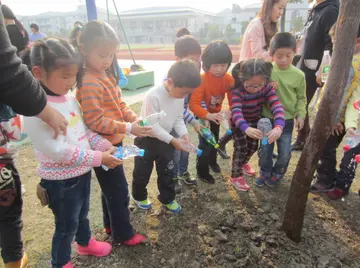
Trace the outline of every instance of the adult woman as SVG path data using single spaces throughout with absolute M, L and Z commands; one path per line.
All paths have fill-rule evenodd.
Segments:
M 268 48 L 271 38 L 275 35 L 278 30 L 277 23 L 283 13 L 287 3 L 287 0 L 264 0 L 261 9 L 256 18 L 251 21 L 246 30 L 242 42 L 239 61 L 241 61 L 253 58 L 261 58 L 267 60 L 271 60 L 271 57 Z

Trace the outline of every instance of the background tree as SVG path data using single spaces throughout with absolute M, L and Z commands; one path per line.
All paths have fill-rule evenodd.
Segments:
M 230 42 L 232 40 L 235 33 L 236 32 L 235 29 L 234 30 L 230 24 L 227 24 L 225 29 L 224 32 L 224 37 L 227 42 Z
M 280 27 L 281 32 L 284 32 L 285 31 L 286 15 L 286 9 L 285 7 L 283 14 L 281 18 Z M 288 3 L 301 3 L 304 1 L 302 0 L 289 0 Z
M 223 32 L 220 30 L 219 25 L 214 24 L 210 24 L 208 29 L 207 38 L 209 40 L 215 40 L 222 39 L 223 37 Z
M 304 27 L 304 22 L 305 24 L 303 17 L 299 16 L 297 16 L 292 19 L 290 23 L 291 23 L 291 31 L 295 33 L 298 32 L 302 31 Z

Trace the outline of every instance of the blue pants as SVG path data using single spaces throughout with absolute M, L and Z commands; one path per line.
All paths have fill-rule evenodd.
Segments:
M 184 174 L 188 171 L 189 154 L 188 152 L 175 150 L 174 153 L 174 175 L 173 177 L 175 178 Z
M 267 178 L 274 177 L 281 180 L 284 176 L 287 170 L 291 156 L 291 148 L 292 134 L 294 126 L 294 120 L 286 120 L 282 135 L 280 137 L 276 142 L 278 150 L 278 155 L 274 164 L 273 162 L 273 158 L 274 144 L 261 145 L 258 152 L 259 158 L 259 164 L 261 172 L 260 171 L 261 175 Z
M 52 243 L 52 266 L 55 268 L 60 268 L 68 263 L 71 259 L 71 245 L 75 236 L 75 241 L 82 246 L 87 246 L 91 237 L 91 234 L 88 217 L 90 193 L 91 171 L 81 176 L 64 180 L 41 180 L 41 185 L 47 192 L 49 199 L 49 207 L 52 211 L 55 217 L 55 231 Z

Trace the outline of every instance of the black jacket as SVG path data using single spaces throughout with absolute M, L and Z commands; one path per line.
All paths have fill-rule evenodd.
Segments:
M 300 61 L 300 69 L 306 73 L 316 73 L 319 68 L 320 67 L 324 51 L 329 49 L 332 53 L 332 42 L 329 33 L 330 28 L 336 23 L 338 17 L 339 9 L 339 0 L 325 0 L 325 1 L 317 5 L 311 10 L 306 23 L 304 31 L 305 33 L 305 39 L 302 53 L 302 57 Z

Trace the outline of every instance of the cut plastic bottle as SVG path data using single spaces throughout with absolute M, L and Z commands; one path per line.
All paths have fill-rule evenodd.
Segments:
M 221 127 L 226 131 L 226 135 L 231 136 L 232 134 L 231 125 L 229 119 L 227 118 L 225 113 L 222 113 L 223 117 L 223 119 L 220 124 Z
M 343 148 L 345 152 L 350 150 L 355 147 L 360 143 L 360 130 L 356 130 L 356 134 L 358 135 L 352 136 L 347 136 L 344 142 L 344 144 Z
M 210 144 L 216 149 L 220 148 L 217 142 L 215 137 L 211 131 L 211 130 L 206 127 L 205 128 L 206 124 L 205 121 L 201 119 L 199 119 L 200 124 L 203 126 L 204 126 L 200 131 L 201 131 L 201 136 Z
M 197 156 L 201 156 L 202 152 L 202 150 L 197 148 L 195 145 L 188 143 L 187 143 L 184 141 L 182 141 L 183 150 L 189 153 L 196 154 Z
M 134 145 L 127 145 L 125 146 L 119 146 L 117 150 L 113 155 L 113 156 L 123 160 L 128 158 L 133 157 L 139 156 L 143 157 L 145 153 L 145 149 L 141 149 Z M 108 171 L 110 169 L 104 165 L 102 165 L 102 168 L 106 171 Z
M 166 117 L 166 112 L 164 111 L 160 111 L 162 112 L 152 114 L 146 117 L 139 122 L 140 126 L 152 126 L 158 123 Z
M 258 121 L 257 125 L 257 129 L 261 131 L 263 135 L 261 142 L 262 145 L 267 145 L 268 143 L 268 138 L 267 133 L 271 131 L 272 129 L 272 124 L 270 120 L 271 119 L 266 118 L 262 118 Z

